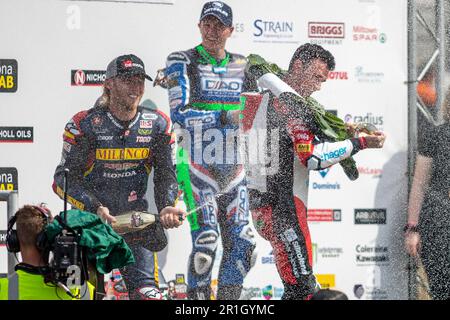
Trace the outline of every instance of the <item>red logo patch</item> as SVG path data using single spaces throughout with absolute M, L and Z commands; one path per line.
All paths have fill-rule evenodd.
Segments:
M 152 128 L 152 120 L 140 120 L 140 128 L 144 128 L 148 129 Z
M 94 117 L 92 122 L 94 126 L 95 125 L 96 126 L 101 125 L 102 121 L 100 117 Z

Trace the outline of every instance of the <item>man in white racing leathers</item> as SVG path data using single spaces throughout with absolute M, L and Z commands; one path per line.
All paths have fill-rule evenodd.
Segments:
M 312 269 L 311 241 L 306 219 L 309 170 L 320 170 L 331 166 L 365 148 L 381 148 L 386 137 L 380 132 L 365 136 L 332 143 L 324 141 L 316 127 L 312 113 L 307 107 L 297 108 L 283 103 L 270 90 L 260 94 L 242 94 L 245 101 L 242 124 L 244 132 L 250 136 L 252 133 L 265 134 L 263 146 L 267 158 L 253 166 L 250 162 L 248 174 L 250 201 L 254 225 L 261 236 L 270 242 L 273 248 L 277 268 L 284 285 L 283 299 L 308 299 L 318 287 Z M 320 90 L 321 84 L 327 80 L 329 71 L 334 69 L 335 64 L 333 55 L 318 45 L 306 44 L 299 47 L 292 57 L 288 72 L 283 81 L 303 97 L 308 97 L 314 92 Z M 249 162 L 259 158 L 258 149 L 254 147 L 257 142 L 253 139 L 249 148 Z M 301 189 L 294 192 L 294 184 Z

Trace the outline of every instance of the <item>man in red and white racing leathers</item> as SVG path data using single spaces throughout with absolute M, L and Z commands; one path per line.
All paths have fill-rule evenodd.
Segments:
M 320 170 L 331 166 L 365 148 L 382 148 L 385 137 L 380 131 L 364 137 L 354 138 L 338 142 L 327 142 L 320 138 L 311 113 L 307 108 L 297 108 L 283 103 L 271 91 L 266 91 L 261 94 L 248 93 L 242 95 L 245 102 L 242 125 L 244 131 L 252 143 L 248 145 L 248 157 L 247 174 L 249 182 L 250 206 L 255 226 L 260 235 L 272 244 L 277 268 L 284 285 L 283 299 L 308 299 L 319 287 L 312 271 L 311 241 L 306 219 L 307 209 L 308 185 L 309 170 Z M 335 62 L 331 53 L 316 45 L 306 44 L 298 48 L 291 61 L 288 73 L 283 80 L 299 94 L 305 97 L 320 89 L 320 84 L 326 81 L 329 71 L 334 69 Z M 265 158 L 261 159 L 261 143 L 264 151 Z M 294 184 L 299 187 L 294 190 Z

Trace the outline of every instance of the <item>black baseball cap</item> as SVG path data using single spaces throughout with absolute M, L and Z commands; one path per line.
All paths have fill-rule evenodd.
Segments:
M 126 54 L 128 55 L 123 55 L 116 58 L 109 63 L 107 67 L 106 74 L 106 80 L 117 76 L 124 75 L 130 75 L 128 76 L 137 75 L 142 75 L 148 80 L 152 81 L 153 79 L 145 73 L 145 69 L 144 64 L 142 60 L 136 56 L 132 54 Z
M 224 3 L 225 2 L 217 1 L 212 1 L 204 4 L 201 14 L 200 19 L 200 21 L 204 19 L 205 17 L 210 15 L 214 16 L 220 20 L 225 26 L 232 27 L 232 20 L 233 20 L 231 7 Z

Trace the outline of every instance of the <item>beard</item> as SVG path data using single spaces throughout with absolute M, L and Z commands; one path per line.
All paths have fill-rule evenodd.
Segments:
M 119 100 L 119 105 L 121 105 L 122 110 L 127 111 L 125 112 L 130 112 L 136 109 L 136 108 L 139 103 L 140 99 L 132 100 L 134 99 L 125 98 L 120 101 Z

